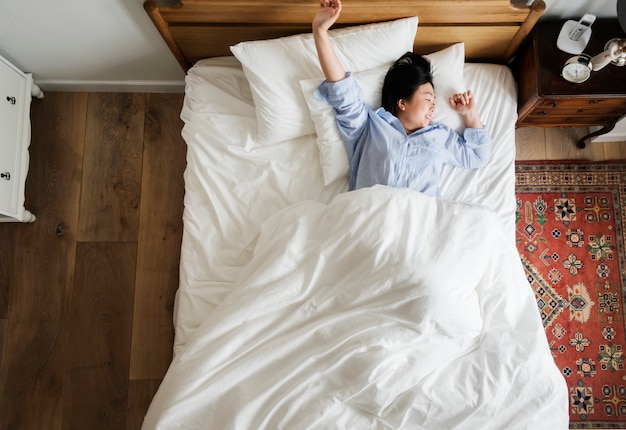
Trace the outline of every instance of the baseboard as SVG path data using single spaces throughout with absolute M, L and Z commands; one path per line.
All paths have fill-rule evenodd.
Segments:
M 105 81 L 49 80 L 36 80 L 36 84 L 44 91 L 61 92 L 122 92 L 145 93 L 184 93 L 185 84 L 184 80 L 176 81 Z

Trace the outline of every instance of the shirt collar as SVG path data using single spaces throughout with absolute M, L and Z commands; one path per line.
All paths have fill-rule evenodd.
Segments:
M 402 124 L 397 117 L 392 114 L 381 107 L 376 110 L 376 114 L 398 131 L 406 136 L 406 133 Z M 440 126 L 439 124 L 431 122 L 429 126 L 420 129 L 415 131 L 410 135 L 421 134 L 430 130 L 434 128 L 439 128 Z

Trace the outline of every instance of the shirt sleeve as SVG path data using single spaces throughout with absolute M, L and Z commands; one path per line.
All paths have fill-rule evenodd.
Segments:
M 315 96 L 319 99 L 329 104 L 334 108 L 337 125 L 347 150 L 350 160 L 353 157 L 357 143 L 360 141 L 368 121 L 368 109 L 363 100 L 363 93 L 356 80 L 350 72 L 347 72 L 346 77 L 340 81 L 334 82 L 323 81 L 315 92 Z
M 465 128 L 462 138 L 455 131 L 446 127 L 449 133 L 446 142 L 446 151 L 449 156 L 448 163 L 454 166 L 473 169 L 483 167 L 489 160 L 493 144 L 492 140 L 486 127 L 480 128 Z

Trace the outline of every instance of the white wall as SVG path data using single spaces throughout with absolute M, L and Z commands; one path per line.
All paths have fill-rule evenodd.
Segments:
M 34 80 L 45 90 L 95 90 L 112 91 L 121 90 L 134 91 L 142 89 L 146 91 L 183 91 L 184 73 L 162 39 L 143 8 L 142 0 L 0 0 L 0 54 L 24 71 L 33 73 Z
M 546 4 L 546 9 L 542 18 L 549 17 L 549 18 L 578 19 L 586 13 L 591 13 L 599 17 L 617 17 L 617 0 L 544 0 Z
M 596 142 L 626 142 L 626 119 L 621 119 L 616 125 L 614 129 L 610 132 L 591 139 L 591 141 Z M 603 127 L 591 127 L 590 131 L 594 132 L 601 129 Z
M 143 9 L 143 0 L 0 0 L 0 54 L 24 71 L 33 73 L 34 79 L 44 90 L 85 91 L 182 91 L 184 83 L 183 72 Z M 601 16 L 616 16 L 616 0 L 546 0 L 547 8 L 544 17 L 580 18 L 586 11 Z

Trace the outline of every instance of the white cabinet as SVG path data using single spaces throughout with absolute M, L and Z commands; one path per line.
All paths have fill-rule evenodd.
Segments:
M 33 83 L 32 74 L 25 74 L 0 56 L 0 222 L 31 222 L 35 220 L 35 216 L 24 208 L 24 191 L 29 162 L 28 147 L 30 143 L 30 105 L 32 96 L 40 98 L 44 96 L 37 85 Z

